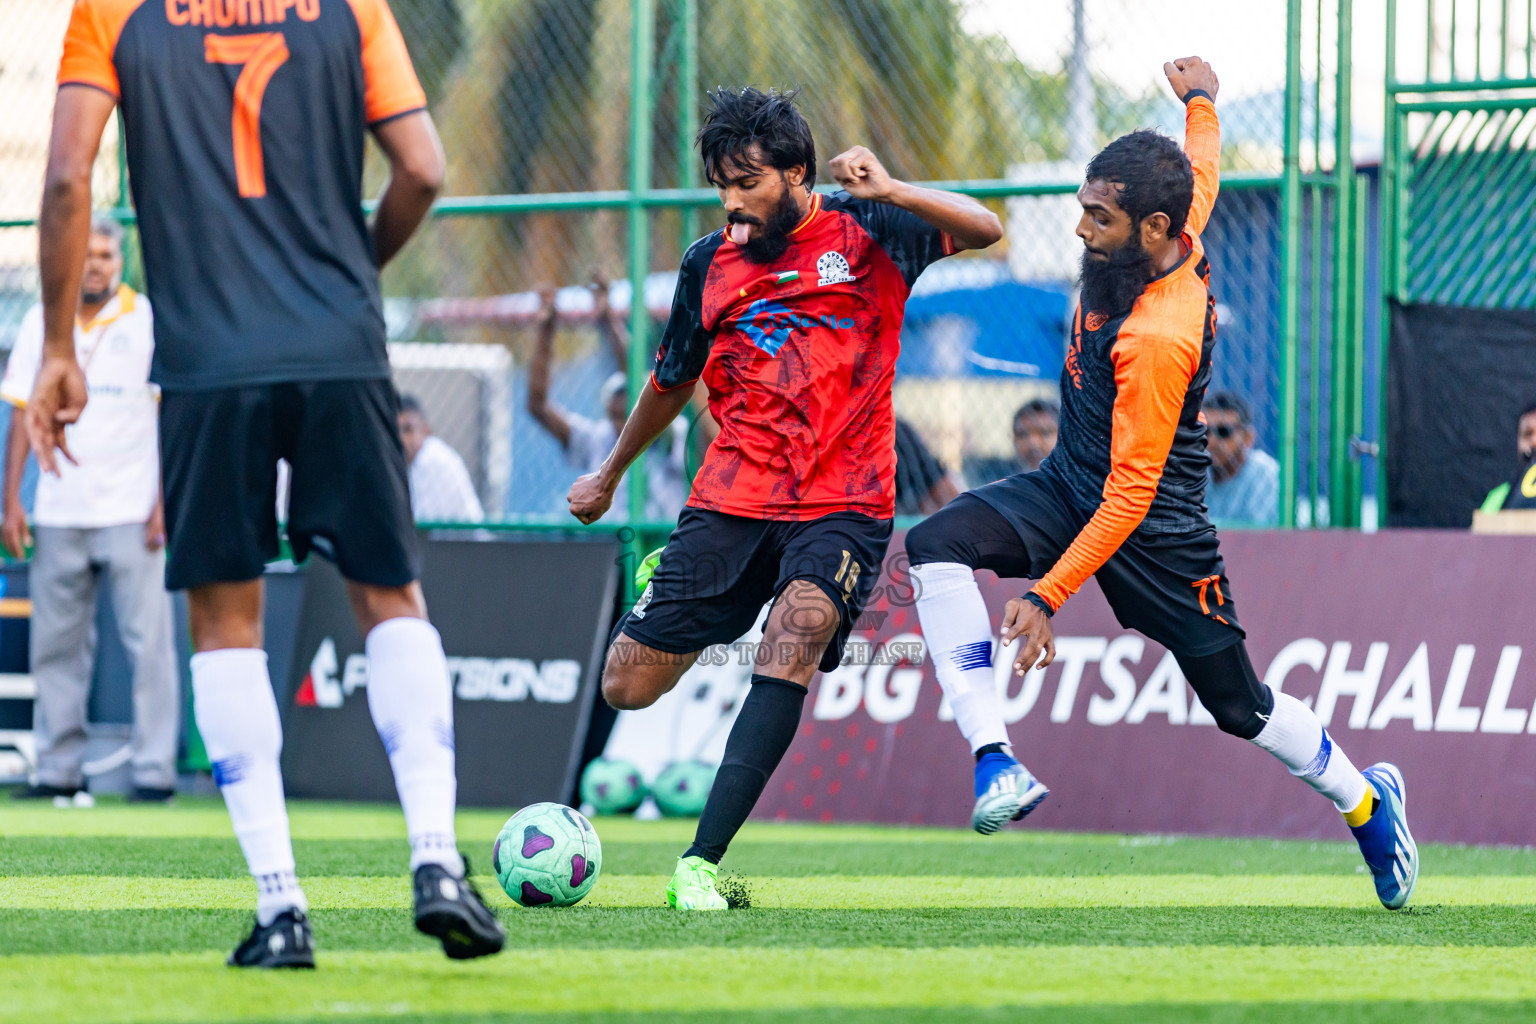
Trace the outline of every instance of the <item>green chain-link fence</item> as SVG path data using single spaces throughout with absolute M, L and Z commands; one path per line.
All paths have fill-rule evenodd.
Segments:
M 691 142 L 708 88 L 720 84 L 798 88 L 823 162 L 848 145 L 867 143 L 898 177 L 953 186 L 982 198 L 1005 219 L 1005 242 L 931 267 L 910 300 L 896 392 L 897 411 L 962 487 L 986 482 L 1012 465 L 1012 412 L 1029 398 L 1053 396 L 1064 350 L 1078 256 L 1075 193 L 1085 161 L 1116 134 L 1148 124 L 1182 135 L 1182 111 L 1163 83 L 1161 64 L 1202 45 L 1222 76 L 1224 190 L 1206 237 L 1220 310 L 1216 384 L 1253 404 L 1259 444 L 1282 465 L 1281 523 L 1356 523 L 1360 490 L 1347 455 L 1360 384 L 1355 186 L 1349 140 L 1349 1 L 1252 0 L 1202 9 L 1196 31 L 1161 7 L 1127 0 L 625 0 L 392 0 L 450 156 L 449 188 L 434 218 L 385 275 L 387 316 L 402 388 L 416 393 L 440 432 L 466 456 L 490 520 L 524 528 L 571 527 L 562 496 L 584 465 L 529 414 L 527 380 L 541 337 L 541 290 L 555 290 L 550 397 L 554 404 L 601 427 L 605 383 L 617 371 L 642 380 L 685 244 L 721 223 L 716 196 L 703 185 Z M 10 30 L 0 48 L 0 277 L 0 345 L 36 295 L 35 218 L 56 62 L 70 0 L 0 0 Z M 122 208 L 114 128 L 104 149 L 96 185 L 101 206 Z M 604 331 L 600 297 L 638 341 L 621 362 Z M 630 519 L 666 520 L 636 492 Z M 376 153 L 368 166 L 371 187 L 383 178 Z M 680 446 L 685 470 L 698 446 Z

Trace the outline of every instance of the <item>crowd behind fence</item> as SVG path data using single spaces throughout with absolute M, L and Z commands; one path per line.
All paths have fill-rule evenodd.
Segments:
M 766 9 L 750 0 L 392 0 L 450 157 L 449 187 L 436 215 L 385 275 L 386 317 L 401 389 L 416 395 L 435 430 L 464 456 L 490 523 L 570 528 L 563 499 L 580 466 L 528 412 L 528 371 L 541 324 L 541 290 L 556 289 L 551 401 L 600 424 L 607 380 L 620 371 L 638 383 L 668 307 L 682 249 L 722 221 L 691 144 L 707 88 L 723 83 L 795 88 L 816 136 L 823 188 L 826 160 L 850 144 L 867 143 L 899 178 L 952 185 L 984 199 L 1005 221 L 1003 244 L 936 264 L 918 283 L 909 303 L 895 390 L 896 411 L 960 486 L 983 484 L 1011 461 L 1013 413 L 1031 399 L 1053 397 L 1068 337 L 1078 258 L 1076 190 L 1087 158 L 1121 132 L 1148 125 L 1182 136 L 1182 111 L 1162 82 L 1162 62 L 1190 48 L 1168 12 L 1129 0 L 785 0 Z M 1351 290 L 1366 246 L 1355 235 L 1357 186 L 1348 157 L 1348 4 L 1257 0 L 1202 11 L 1201 36 L 1245 57 L 1217 67 L 1222 76 L 1223 190 L 1204 241 L 1212 260 L 1220 339 L 1213 386 L 1248 400 L 1259 447 L 1278 457 L 1288 484 L 1277 517 L 1284 524 L 1328 523 L 1342 437 L 1332 412 L 1337 390 L 1366 391 L 1371 359 L 1345 368 L 1336 353 L 1363 342 L 1351 319 L 1365 300 Z M 37 294 L 35 219 L 54 76 L 69 0 L 0 0 L 11 30 L 0 44 L 0 84 L 9 114 L 0 128 L 0 347 Z M 132 222 L 114 126 L 104 144 L 94 184 L 98 203 Z M 595 283 L 638 341 L 624 366 L 598 332 Z M 370 153 L 369 189 L 380 184 L 384 165 Z

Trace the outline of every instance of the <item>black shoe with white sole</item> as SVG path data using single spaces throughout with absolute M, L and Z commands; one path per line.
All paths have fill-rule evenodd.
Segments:
M 306 914 L 296 908 L 282 911 L 270 924 L 263 926 L 257 921 L 250 935 L 228 958 L 227 965 L 237 967 L 278 968 L 315 968 L 312 928 Z
M 505 942 L 505 931 L 469 880 L 469 867 L 466 861 L 464 877 L 458 879 L 440 864 L 423 864 L 415 870 L 413 885 L 416 928 L 423 933 L 439 939 L 447 956 L 453 959 L 470 959 L 500 952 Z

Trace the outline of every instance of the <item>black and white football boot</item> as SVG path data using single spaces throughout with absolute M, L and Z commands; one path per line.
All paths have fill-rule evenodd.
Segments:
M 463 878 L 454 877 L 443 865 L 425 863 L 415 870 L 413 885 L 416 928 L 423 933 L 439 939 L 447 956 L 452 959 L 470 959 L 501 952 L 505 942 L 504 929 L 471 882 L 467 859 Z
M 306 914 L 299 909 L 288 909 L 276 916 L 270 924 L 263 926 L 257 921 L 250 935 L 228 958 L 227 965 L 237 967 L 278 968 L 302 968 L 313 969 L 315 965 L 312 928 Z

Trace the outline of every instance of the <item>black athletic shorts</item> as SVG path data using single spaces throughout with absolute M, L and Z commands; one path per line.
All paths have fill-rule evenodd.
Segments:
M 335 562 L 345 579 L 375 586 L 404 586 L 419 578 L 418 544 L 410 504 L 407 464 L 398 431 L 399 399 L 391 380 L 373 379 L 263 385 L 201 392 L 166 392 L 161 401 L 161 444 L 167 531 L 167 588 L 174 590 L 255 579 L 280 552 L 276 504 L 279 458 L 291 464 L 287 532 L 295 560 L 302 561 L 312 550 Z
M 1122 627 L 1139 631 L 1176 654 L 1198 657 L 1219 652 L 1244 638 L 1214 527 L 1208 523 L 1190 531 L 1171 534 L 1134 532 L 1094 575 Z M 1090 518 L 1076 508 L 1052 473 L 1040 471 L 1012 476 L 961 495 L 942 512 L 968 501 L 982 501 L 1001 515 L 1023 543 L 1023 553 L 1011 561 L 1000 551 L 992 560 L 998 565 L 981 565 L 1003 576 L 1026 576 L 1036 580 L 1048 573 Z
M 685 506 L 645 592 L 614 630 L 657 650 L 681 655 L 736 641 L 753 627 L 764 605 L 797 579 L 812 582 L 827 594 L 839 611 L 840 625 L 819 662 L 821 671 L 830 671 L 840 663 L 850 633 L 879 576 L 892 531 L 892 522 L 852 512 L 837 512 L 809 521 L 758 520 Z

